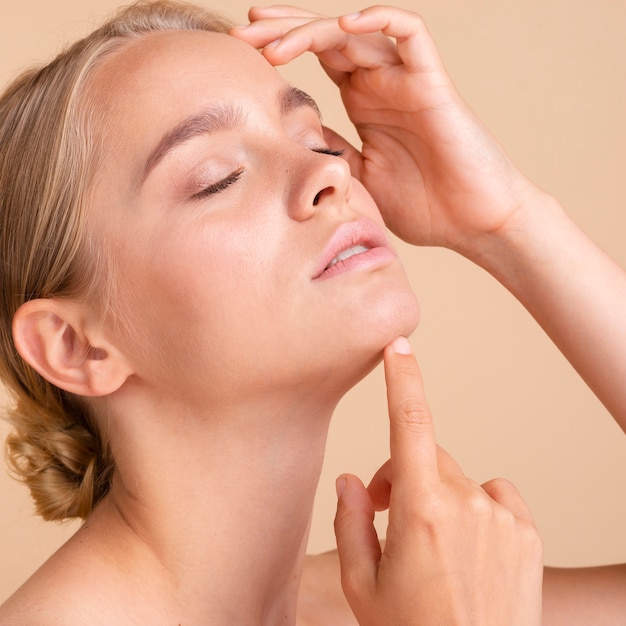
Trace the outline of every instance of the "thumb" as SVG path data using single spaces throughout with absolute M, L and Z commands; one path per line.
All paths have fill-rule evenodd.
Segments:
M 377 534 L 373 524 L 375 512 L 373 503 L 363 483 L 355 476 L 345 474 L 339 477 L 336 483 L 338 497 L 337 510 L 334 525 L 340 564 L 342 585 L 346 597 L 351 605 L 359 597 L 370 594 L 375 587 L 377 566 L 381 556 L 381 549 Z

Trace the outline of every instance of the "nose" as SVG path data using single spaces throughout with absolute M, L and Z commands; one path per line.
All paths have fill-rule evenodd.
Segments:
M 346 204 L 350 199 L 352 184 L 352 179 L 348 163 L 341 157 L 316 152 L 308 150 L 308 154 L 303 158 L 298 159 L 296 168 L 286 174 L 292 177 L 287 186 L 289 196 L 287 200 L 288 213 L 290 218 L 297 221 L 304 221 L 310 218 L 325 207 L 340 207 Z

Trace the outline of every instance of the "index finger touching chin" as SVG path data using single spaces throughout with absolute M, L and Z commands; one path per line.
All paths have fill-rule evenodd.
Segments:
M 385 374 L 390 424 L 390 446 L 394 480 L 393 489 L 407 487 L 411 490 L 427 489 L 439 480 L 437 461 L 437 449 L 432 418 L 424 391 L 421 373 L 408 340 L 403 337 L 399 337 L 386 347 L 384 354 Z

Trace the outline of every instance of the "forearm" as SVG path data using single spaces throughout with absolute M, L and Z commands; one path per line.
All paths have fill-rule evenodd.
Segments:
M 543 599 L 543 626 L 552 626 L 617 626 L 626 623 L 626 565 L 614 565 L 610 566 L 570 569 L 544 568 Z
M 493 275 L 517 297 L 543 328 L 622 427 L 626 431 L 626 273 L 573 222 L 553 198 L 538 191 L 531 194 L 532 207 L 518 212 L 517 221 L 507 227 L 505 233 L 487 237 L 467 255 Z

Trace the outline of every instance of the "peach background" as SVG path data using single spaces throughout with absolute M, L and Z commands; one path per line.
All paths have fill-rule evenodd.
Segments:
M 400 248 L 423 306 L 422 323 L 412 340 L 424 370 L 429 398 L 435 414 L 439 441 L 458 459 L 468 475 L 480 481 L 499 475 L 515 481 L 531 506 L 544 539 L 547 563 L 567 566 L 626 561 L 626 438 L 527 314 L 491 277 L 446 250 Z M 421 0 L 398 0 L 397 5 L 421 12 L 433 32 L 449 70 L 464 96 L 527 174 L 559 198 L 573 217 L 606 249 L 625 266 L 626 65 L 626 2 L 606 0 L 590 3 L 579 0 Z M 387 457 L 387 426 L 382 377 L 379 369 L 341 404 L 331 431 L 326 466 L 322 476 L 311 538 L 311 551 L 333 548 L 334 476 L 348 470 L 367 479 Z M 0 8 L 0 84 L 5 84 L 20 67 L 48 58 L 67 41 L 85 32 L 118 4 L 113 0 L 23 0 Z M 0 601 L 6 598 L 77 526 L 46 524 L 35 518 L 25 489 L 0 472 Z M 290 79 L 316 97 L 328 123 L 354 140 L 334 90 L 310 57 L 284 70 Z M 299 3 L 329 13 L 353 11 L 363 7 L 359 1 L 308 0 Z M 240 22 L 244 20 L 247 2 L 232 0 L 224 11 Z

